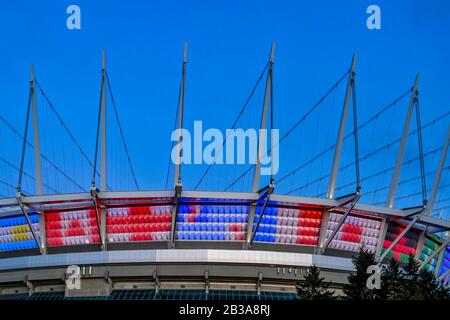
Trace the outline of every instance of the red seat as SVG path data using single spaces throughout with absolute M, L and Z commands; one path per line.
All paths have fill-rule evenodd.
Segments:
M 144 240 L 148 241 L 151 240 L 151 234 L 149 232 L 145 232 L 147 233 L 144 233 Z
M 70 222 L 70 226 L 76 228 L 80 226 L 80 221 L 78 220 L 71 220 Z
M 140 212 L 142 215 L 149 215 L 150 213 L 149 207 L 141 207 Z

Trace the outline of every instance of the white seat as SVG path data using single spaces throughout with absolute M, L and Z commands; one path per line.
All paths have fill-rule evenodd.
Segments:
M 288 235 L 292 235 L 293 233 L 293 228 L 292 227 L 288 227 L 286 231 L 286 232 Z

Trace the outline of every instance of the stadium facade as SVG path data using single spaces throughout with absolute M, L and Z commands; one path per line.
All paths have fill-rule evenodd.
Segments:
M 429 200 L 417 207 L 402 209 L 392 208 L 412 112 L 417 98 L 418 77 L 411 91 L 410 103 L 386 206 L 377 206 L 360 203 L 360 183 L 357 160 L 357 185 L 354 193 L 336 199 L 334 192 L 347 113 L 355 79 L 356 57 L 348 73 L 348 83 L 326 198 L 301 197 L 277 194 L 273 178 L 266 187 L 259 189 L 261 163 L 255 164 L 252 192 L 184 191 L 181 181 L 181 165 L 175 165 L 174 190 L 152 191 L 106 191 L 106 147 L 105 88 L 107 80 L 105 57 L 103 61 L 101 97 L 95 161 L 100 150 L 101 187 L 97 189 L 95 163 L 91 192 L 49 195 L 42 194 L 37 120 L 33 118 L 37 195 L 22 194 L 20 176 L 16 197 L 0 199 L 0 299 L 41 297 L 54 298 L 162 298 L 167 297 L 196 298 L 291 298 L 295 296 L 296 286 L 311 265 L 319 266 L 322 275 L 338 292 L 353 269 L 351 257 L 363 247 L 374 253 L 380 264 L 392 258 L 405 263 L 411 254 L 421 261 L 421 267 L 435 273 L 444 284 L 449 284 L 450 246 L 444 234 L 450 230 L 450 221 L 431 216 L 449 143 L 447 135 Z M 272 48 L 268 70 L 261 128 L 265 130 L 270 102 L 274 46 Z M 185 49 L 179 104 L 178 129 L 183 127 L 184 87 L 187 59 Z M 32 71 L 28 116 L 37 107 L 34 98 L 34 71 Z M 360 158 L 355 147 L 355 160 Z M 357 147 L 357 129 L 354 140 Z

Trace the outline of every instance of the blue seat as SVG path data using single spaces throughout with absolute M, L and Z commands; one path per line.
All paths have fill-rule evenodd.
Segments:
M 235 223 L 236 223 L 236 216 L 235 215 L 231 215 L 230 218 L 230 222 Z
M 221 223 L 225 222 L 224 216 L 222 215 L 218 215 L 218 222 L 223 222 Z
M 213 206 L 213 213 L 219 213 L 219 209 L 218 206 Z
M 200 213 L 207 213 L 207 207 L 203 205 L 201 206 L 200 207 Z
M 221 241 L 225 240 L 225 234 L 222 232 L 218 234 L 219 238 L 219 240 L 223 240 Z
M 268 242 L 275 242 L 275 236 L 271 235 L 268 235 Z
M 237 206 L 230 206 L 230 213 L 237 213 L 238 211 L 237 210 Z
M 197 223 L 197 221 L 194 225 L 195 227 L 195 231 L 201 231 L 201 223 Z
M 230 221 L 230 217 L 229 216 L 225 216 L 224 218 L 224 222 L 227 223 L 231 222 Z
M 221 206 L 217 206 L 219 207 L 218 210 L 219 213 L 224 213 L 224 206 L 220 205 Z
M 213 231 L 215 232 L 219 231 L 219 226 L 217 224 L 213 224 L 212 227 L 213 227 Z
M 195 222 L 197 223 L 201 222 L 201 215 L 196 215 L 195 218 Z
M 267 242 L 268 242 L 269 238 L 268 235 L 264 234 L 262 238 L 262 241 Z
M 277 222 L 277 221 L 276 217 L 271 217 L 270 220 L 270 224 L 271 224 L 275 225 Z
M 207 233 L 207 240 L 213 240 L 213 236 L 212 233 Z
M 184 222 L 184 217 L 182 215 L 178 214 L 177 217 L 177 221 L 180 222 Z
M 219 222 L 219 215 L 212 215 L 212 221 L 216 223 Z
M 207 231 L 212 232 L 213 230 L 213 225 L 209 223 L 207 225 Z
M 213 213 L 213 207 L 210 205 L 209 204 L 206 208 L 206 213 Z
M 213 215 L 207 215 L 206 219 L 207 217 L 207 222 L 212 223 L 213 221 Z
M 258 232 L 255 236 L 254 240 L 257 241 L 262 241 L 262 235 L 259 233 Z
M 201 240 L 207 240 L 207 236 L 206 232 L 202 232 L 200 238 L 201 236 Z
M 276 233 L 276 227 L 273 225 L 272 225 L 268 228 L 270 228 L 269 232 L 272 233 Z
M 230 213 L 230 206 L 224 206 L 224 213 Z
M 201 222 L 207 222 L 208 220 L 207 215 L 203 214 L 201 215 L 200 216 Z
M 206 231 L 207 229 L 207 224 L 205 223 L 201 223 L 200 227 L 201 231 Z
M 213 233 L 213 240 L 219 240 L 219 234 L 217 233 Z
M 197 240 L 201 240 L 201 234 L 199 232 L 195 232 L 194 235 L 194 239 Z

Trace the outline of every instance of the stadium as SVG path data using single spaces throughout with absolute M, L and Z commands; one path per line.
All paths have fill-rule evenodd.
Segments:
M 139 188 L 116 105 L 107 69 L 106 54 L 104 50 L 101 62 L 101 81 L 94 154 L 85 151 L 59 112 L 31 65 L 27 110 L 19 117 L 25 121 L 24 132 L 0 115 L 1 163 L 6 172 L 0 179 L 0 300 L 188 300 L 292 300 L 297 298 L 297 284 L 302 282 L 311 265 L 317 266 L 325 279 L 339 295 L 354 269 L 352 257 L 363 248 L 374 253 L 380 266 L 393 259 L 405 264 L 411 254 L 421 262 L 420 267 L 433 272 L 444 286 L 450 286 L 450 217 L 448 213 L 448 148 L 450 141 L 449 111 L 422 124 L 419 106 L 419 74 L 405 92 L 360 122 L 356 97 L 357 57 L 355 53 L 344 74 L 295 120 L 293 126 L 280 129 L 282 135 L 278 142 L 269 137 L 270 153 L 292 141 L 294 146 L 300 144 L 292 137 L 306 121 L 322 124 L 329 120 L 332 124 L 322 133 L 331 141 L 317 139 L 311 143 L 311 149 L 301 153 L 307 160 L 299 165 L 295 154 L 286 155 L 280 150 L 280 162 L 290 163 L 289 171 L 262 176 L 262 160 L 258 157 L 256 163 L 227 170 L 214 163 L 204 166 L 198 182 L 190 181 L 189 164 L 168 162 L 165 189 L 149 190 Z M 273 44 L 263 70 L 233 123 L 233 129 L 250 125 L 262 129 L 275 129 L 274 120 L 283 110 L 274 107 L 275 44 Z M 185 120 L 190 105 L 185 104 L 186 83 L 189 79 L 187 43 L 183 52 L 174 130 L 189 127 Z M 394 127 L 398 131 L 387 134 L 388 143 L 372 144 L 386 129 L 380 119 L 393 118 L 391 112 L 400 105 L 406 108 L 397 111 Z M 333 112 L 326 111 L 314 120 L 314 115 L 327 103 L 333 106 Z M 315 168 L 298 177 L 299 172 L 317 164 L 320 160 L 322 172 Z M 425 149 L 431 139 L 438 142 L 434 149 Z M 53 126 L 60 130 L 52 136 L 45 131 Z M 152 150 L 154 157 L 168 157 L 165 153 Z M 126 179 L 125 183 L 114 187 L 114 179 Z M 184 142 L 181 132 L 172 146 Z M 386 183 L 369 184 L 380 177 L 385 178 Z M 407 195 L 396 192 L 409 184 Z M 119 157 L 121 170 L 113 166 Z M 258 153 L 263 147 L 264 141 L 259 140 Z M 324 149 L 317 153 L 312 143 Z M 64 161 L 74 161 L 72 170 Z M 82 181 L 80 171 L 90 176 Z M 285 188 L 288 179 L 298 179 L 290 184 Z M 371 133 L 365 128 L 376 124 Z M 241 123 L 246 113 L 249 121 Z M 208 174 L 217 169 L 217 175 Z

